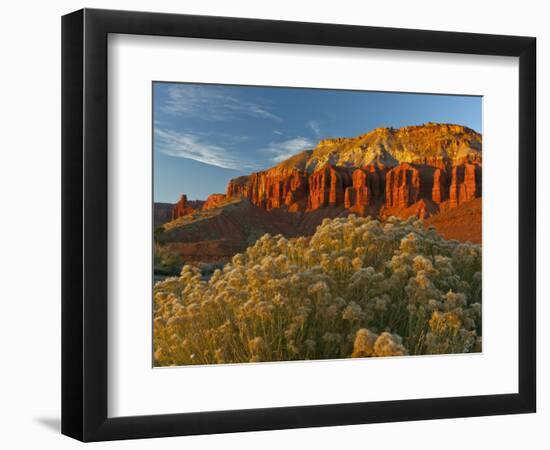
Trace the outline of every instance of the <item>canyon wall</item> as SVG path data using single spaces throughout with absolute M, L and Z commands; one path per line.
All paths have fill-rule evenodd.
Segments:
M 202 209 L 206 210 L 214 208 L 219 206 L 223 204 L 226 200 L 226 194 L 216 193 L 214 194 L 210 194 L 204 203 L 202 207 Z
M 227 190 L 227 198 L 247 198 L 252 204 L 267 210 L 286 206 L 289 211 L 312 211 L 329 206 L 341 206 L 360 215 L 402 215 L 409 212 L 409 208 L 418 204 L 418 210 L 414 213 L 424 218 L 437 212 L 441 204 L 445 209 L 452 208 L 481 196 L 481 164 L 465 163 L 443 168 L 426 164 L 402 163 L 392 167 L 372 164 L 362 168 L 355 169 L 326 165 L 310 174 L 296 170 L 291 173 L 282 173 L 276 169 L 253 174 L 245 180 L 230 181 Z
M 361 215 L 404 216 L 415 215 L 424 218 L 444 210 L 451 209 L 481 196 L 482 161 L 481 154 L 481 135 L 466 127 L 458 125 L 429 123 L 420 126 L 404 127 L 399 129 L 379 128 L 369 133 L 352 138 L 323 139 L 315 149 L 302 151 L 272 168 L 230 180 L 225 194 L 213 194 L 204 202 L 190 202 L 184 194 L 172 210 L 172 219 L 193 213 L 198 210 L 215 208 L 230 200 L 242 198 L 247 199 L 255 206 L 268 211 L 283 208 L 290 212 L 308 212 L 330 207 L 339 207 Z

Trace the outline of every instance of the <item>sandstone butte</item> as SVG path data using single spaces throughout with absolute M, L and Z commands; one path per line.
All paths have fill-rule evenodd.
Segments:
M 392 215 L 403 217 L 415 215 L 423 219 L 456 208 L 481 196 L 482 158 L 482 136 L 463 125 L 428 123 L 423 125 L 398 128 L 378 128 L 366 134 L 351 138 L 322 139 L 315 148 L 302 151 L 272 168 L 230 180 L 225 194 L 211 194 L 205 202 L 190 202 L 184 194 L 172 209 L 172 220 L 199 211 L 217 207 L 235 199 L 246 199 L 256 206 L 267 211 L 282 209 L 288 212 L 313 212 L 329 207 L 339 207 L 351 213 L 386 217 Z

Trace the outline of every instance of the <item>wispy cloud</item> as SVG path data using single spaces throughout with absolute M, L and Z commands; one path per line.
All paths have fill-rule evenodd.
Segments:
M 190 159 L 222 168 L 238 170 L 247 169 L 256 169 L 256 166 L 239 158 L 236 153 L 221 146 L 207 141 L 199 135 L 188 132 L 178 132 L 164 129 L 156 128 L 154 132 L 156 148 L 161 152 L 170 156 Z
M 309 120 L 307 123 L 307 125 L 315 134 L 317 138 L 320 138 L 321 136 L 321 130 L 320 126 L 318 122 L 314 120 Z
M 272 162 L 281 162 L 299 152 L 310 148 L 314 146 L 314 143 L 308 139 L 304 137 L 298 137 L 280 142 L 275 142 L 270 144 L 264 151 L 270 154 Z
M 282 119 L 271 111 L 268 105 L 250 101 L 228 93 L 223 87 L 213 86 L 207 86 L 185 85 L 172 85 L 167 89 L 168 95 L 167 101 L 159 108 L 164 112 L 170 114 L 197 117 L 204 119 L 218 121 L 236 119 L 244 117 L 252 117 L 271 120 L 281 121 Z

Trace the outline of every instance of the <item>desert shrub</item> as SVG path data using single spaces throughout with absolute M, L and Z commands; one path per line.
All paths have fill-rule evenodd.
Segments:
M 154 271 L 156 274 L 169 275 L 174 275 L 179 273 L 183 265 L 183 261 L 179 254 L 170 250 L 164 246 L 160 244 L 156 243 L 154 249 Z
M 286 239 L 282 236 L 264 235 L 243 253 L 236 256 L 206 281 L 197 267 L 185 265 L 180 275 L 156 284 L 154 290 L 154 356 L 156 365 L 174 365 L 409 355 L 480 351 L 481 329 L 481 246 L 445 240 L 416 219 L 400 220 L 392 217 L 386 221 L 350 216 L 346 218 L 325 219 L 311 238 Z

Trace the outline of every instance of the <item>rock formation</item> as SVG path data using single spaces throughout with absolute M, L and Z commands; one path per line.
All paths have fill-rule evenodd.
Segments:
M 448 209 L 481 196 L 481 135 L 465 126 L 429 123 L 421 126 L 404 127 L 400 129 L 382 128 L 354 138 L 323 139 L 315 149 L 303 151 L 270 169 L 234 179 L 228 183 L 226 198 L 245 198 L 258 207 L 268 210 L 285 207 L 290 211 L 311 211 L 332 206 L 342 206 L 349 211 L 363 215 L 367 214 L 396 215 L 416 214 L 420 217 L 427 217 L 439 211 L 439 204 Z
M 417 202 L 420 198 L 421 182 L 420 172 L 417 168 L 410 164 L 404 163 L 390 170 L 386 176 L 386 207 L 391 208 L 406 208 Z
M 191 214 L 201 210 L 203 206 L 204 202 L 199 200 L 189 201 L 184 193 L 183 193 L 177 203 L 173 206 L 172 211 L 172 221 L 180 217 Z
M 381 165 L 371 164 L 364 168 L 353 170 L 352 179 L 352 186 L 345 188 L 344 207 L 349 210 L 362 215 L 376 211 L 384 197 L 385 187 L 385 182 L 387 169 Z
M 227 187 L 226 198 L 236 198 L 240 197 L 247 198 L 248 196 L 248 191 L 250 183 L 250 176 L 242 176 L 230 180 Z
M 308 211 L 328 206 L 335 206 L 344 204 L 345 190 L 351 183 L 351 178 L 350 171 L 344 168 L 337 168 L 328 164 L 314 172 L 309 176 L 308 183 L 309 192 L 307 206 Z
M 373 215 L 427 218 L 444 211 L 455 209 L 461 205 L 481 197 L 481 176 L 482 168 L 481 135 L 465 126 L 429 123 L 421 126 L 404 127 L 399 129 L 383 128 L 352 138 L 323 139 L 314 149 L 305 150 L 269 169 L 230 180 L 225 193 L 211 194 L 205 202 L 188 200 L 183 194 L 171 210 L 172 220 L 188 215 L 222 208 L 241 199 L 247 200 L 249 204 L 271 214 L 271 220 L 290 221 L 288 213 L 300 213 L 298 218 L 308 224 L 304 229 L 311 229 L 324 217 L 345 214 Z M 247 215 L 254 209 L 247 208 Z M 244 216 L 243 221 L 251 221 Z
M 452 172 L 452 180 L 450 185 L 449 206 L 452 208 L 481 196 L 481 165 L 465 163 L 453 167 Z
M 203 209 L 205 210 L 214 208 L 219 206 L 223 204 L 226 200 L 226 195 L 221 193 L 217 193 L 213 194 L 210 194 L 204 204 L 202 208 Z
M 447 174 L 445 170 L 440 168 L 434 169 L 433 180 L 433 184 L 431 196 L 433 201 L 437 203 L 441 203 L 448 199 L 448 194 L 449 186 Z

